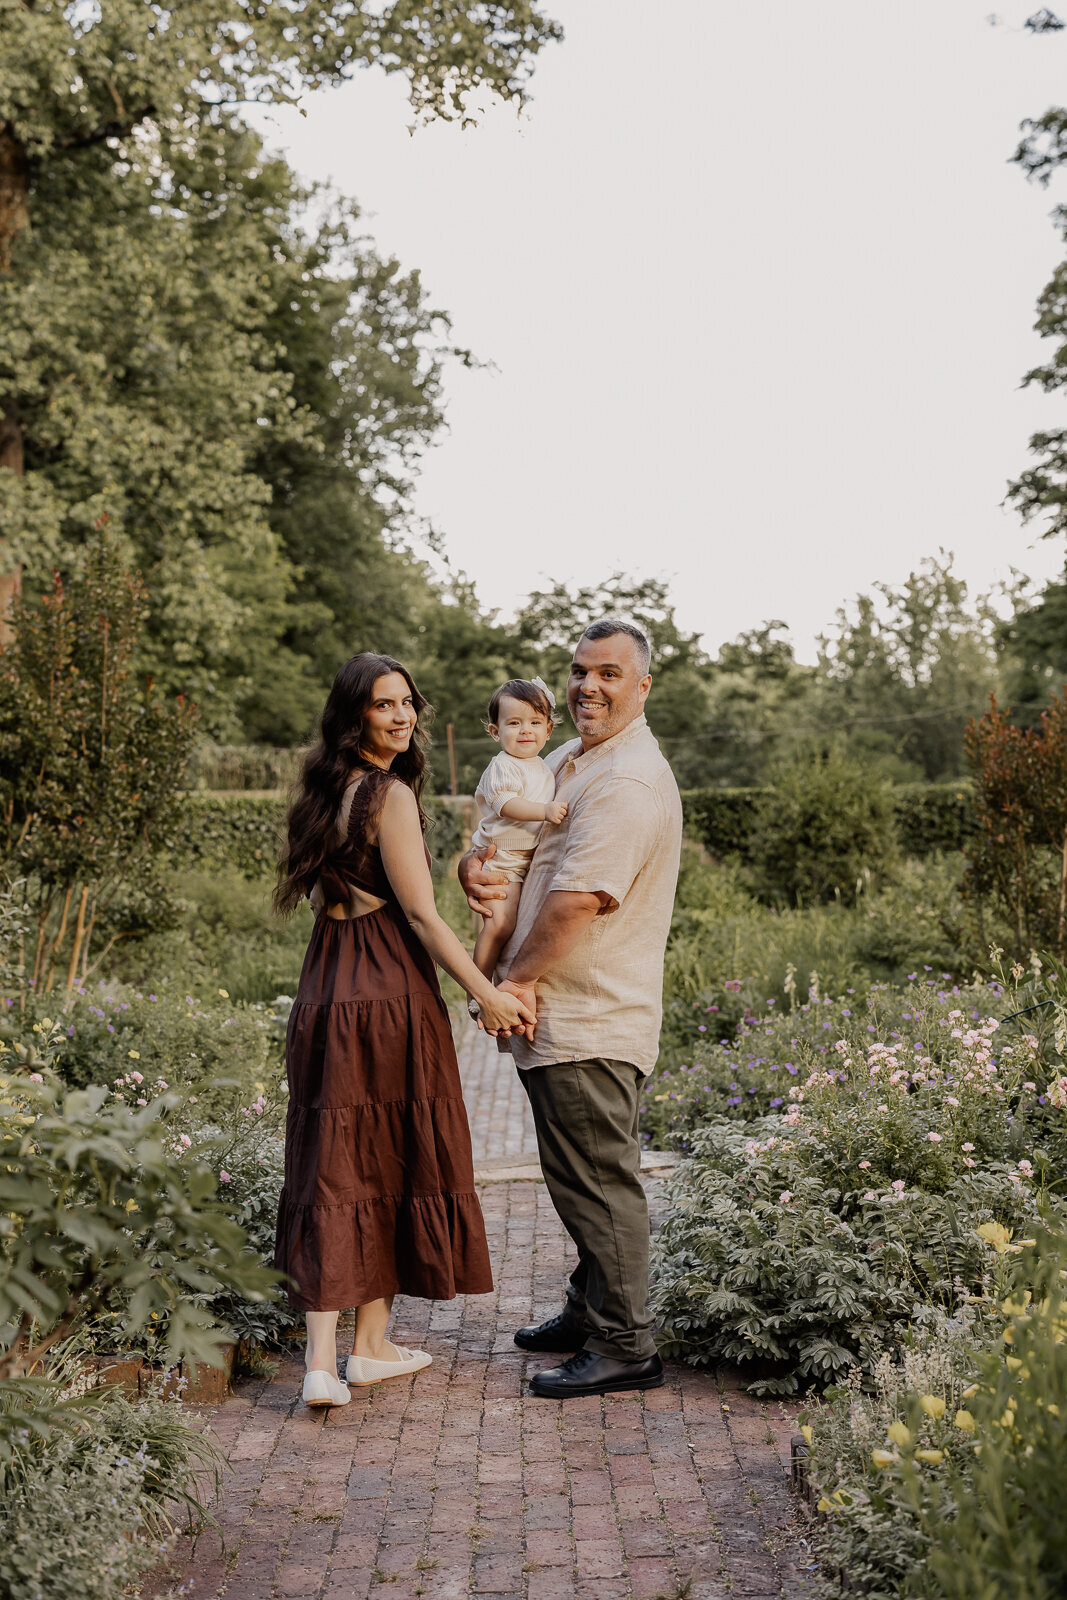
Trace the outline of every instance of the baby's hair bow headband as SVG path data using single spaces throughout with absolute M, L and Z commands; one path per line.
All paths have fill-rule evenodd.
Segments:
M 531 681 L 544 693 L 549 703 L 552 710 L 555 710 L 556 703 L 555 696 L 541 677 L 535 676 Z

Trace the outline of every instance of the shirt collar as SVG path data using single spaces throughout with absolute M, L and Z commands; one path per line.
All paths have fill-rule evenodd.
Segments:
M 572 770 L 592 764 L 603 754 L 618 748 L 637 736 L 647 728 L 647 718 L 642 712 L 629 724 L 616 735 L 586 750 L 580 750 L 575 754 L 567 757 L 566 766 Z

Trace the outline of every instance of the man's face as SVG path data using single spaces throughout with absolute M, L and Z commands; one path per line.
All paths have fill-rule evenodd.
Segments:
M 642 673 L 637 644 L 628 634 L 621 633 L 597 640 L 581 639 L 575 651 L 570 670 L 567 692 L 568 708 L 586 749 L 613 737 L 640 715 L 651 685 L 651 676 Z

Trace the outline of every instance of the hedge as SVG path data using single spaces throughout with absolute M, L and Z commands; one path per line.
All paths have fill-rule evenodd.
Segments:
M 962 849 L 974 832 L 976 823 L 970 788 L 964 784 L 909 784 L 893 788 L 894 811 L 901 850 L 906 856 L 921 857 L 938 851 Z M 734 854 L 746 857 L 764 789 L 746 788 L 688 790 L 681 794 L 687 832 L 702 842 L 713 855 L 720 857 Z
M 286 801 L 285 790 L 257 792 L 188 792 L 184 799 L 182 819 L 175 833 L 172 851 L 174 861 L 187 865 L 232 866 L 250 878 L 274 869 L 281 843 Z M 426 835 L 436 874 L 443 872 L 464 841 L 464 821 L 459 809 L 437 799 L 424 806 L 430 819 Z

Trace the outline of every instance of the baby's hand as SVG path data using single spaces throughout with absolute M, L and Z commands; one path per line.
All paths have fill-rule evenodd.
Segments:
M 558 825 L 564 821 L 569 808 L 565 802 L 553 801 L 546 804 L 545 809 L 545 817 L 547 822 Z

